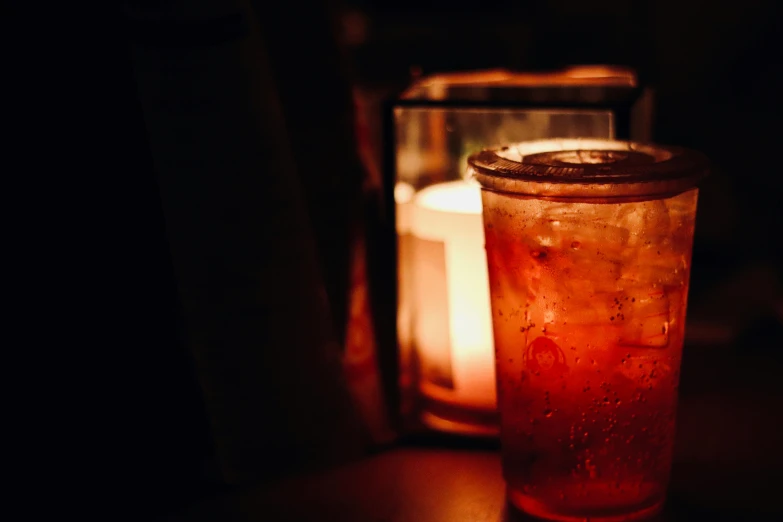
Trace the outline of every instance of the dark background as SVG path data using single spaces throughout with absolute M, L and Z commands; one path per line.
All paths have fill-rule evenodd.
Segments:
M 26 198 L 23 225 L 31 229 L 17 257 L 35 272 L 26 291 L 38 294 L 33 322 L 31 346 L 72 346 L 66 358 L 76 369 L 53 371 L 51 391 L 35 393 L 53 414 L 35 440 L 36 448 L 49 447 L 55 456 L 78 457 L 68 468 L 50 464 L 66 482 L 84 474 L 76 499 L 83 506 L 104 502 L 122 508 L 123 514 L 164 514 L 223 488 L 210 467 L 214 450 L 201 393 L 179 323 L 180 311 L 158 187 L 129 50 L 134 33 L 120 3 L 100 6 L 23 13 L 14 33 L 19 46 L 12 63 L 20 69 L 7 77 L 18 92 L 5 100 L 13 137 L 8 144 L 8 165 L 36 189 L 17 192 Z M 332 27 L 343 50 L 345 76 L 354 84 L 388 93 L 408 83 L 412 68 L 424 72 L 496 67 L 544 69 L 575 63 L 613 63 L 633 66 L 656 91 L 655 141 L 702 149 L 715 163 L 715 172 L 702 191 L 693 266 L 691 315 L 719 322 L 737 321 L 738 335 L 729 348 L 780 360 L 781 347 L 779 286 L 782 177 L 779 168 L 781 105 L 781 6 L 773 0 L 735 2 L 683 1 L 494 1 L 464 7 L 451 1 L 353 1 L 332 5 L 303 1 L 255 9 L 256 16 L 267 24 L 279 18 L 304 22 L 278 26 L 278 32 L 296 32 L 300 46 L 320 45 L 320 35 L 302 27 Z M 293 75 L 300 81 L 296 96 L 308 97 L 309 63 L 286 69 L 283 57 L 276 65 L 282 85 Z M 143 2 L 164 13 L 166 2 Z M 207 40 L 184 45 L 212 45 Z

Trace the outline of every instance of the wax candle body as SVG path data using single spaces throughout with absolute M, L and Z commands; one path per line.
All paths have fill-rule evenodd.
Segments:
M 455 181 L 431 186 L 416 194 L 410 214 L 410 232 L 415 237 L 412 269 L 414 278 L 415 308 L 413 335 L 423 375 L 421 389 L 425 396 L 454 405 L 494 410 L 496 403 L 495 375 L 488 278 L 484 248 L 484 233 L 481 212 L 481 197 L 479 186 L 463 181 Z

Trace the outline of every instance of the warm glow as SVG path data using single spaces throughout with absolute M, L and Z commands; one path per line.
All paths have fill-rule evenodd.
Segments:
M 424 79 L 418 86 L 427 88 L 451 86 L 474 86 L 478 87 L 495 85 L 527 87 L 564 86 L 604 86 L 633 87 L 637 85 L 636 76 L 632 70 L 620 67 L 601 65 L 584 65 L 570 67 L 559 71 L 543 72 L 514 72 L 503 69 L 437 74 Z
M 413 186 L 404 182 L 398 182 L 395 186 L 394 195 L 396 206 L 396 229 L 398 234 L 403 234 L 408 232 L 410 227 L 410 205 L 415 194 L 415 190 Z
M 397 247 L 398 277 L 398 294 L 397 327 L 400 369 L 400 384 L 405 390 L 410 386 L 412 379 L 410 372 L 411 356 L 411 328 L 413 323 L 411 302 L 413 280 L 410 267 L 411 259 L 412 238 L 410 234 L 410 226 L 412 201 L 415 194 L 415 188 L 408 183 L 398 182 L 395 187 L 394 193 L 396 208 L 396 226 L 398 241 Z
M 435 302 L 432 295 L 426 295 L 426 308 L 448 307 L 448 340 L 433 323 L 427 309 L 417 309 L 414 336 L 423 365 L 440 364 L 451 368 L 453 389 L 433 386 L 425 380 L 422 391 L 435 399 L 453 404 L 492 409 L 496 404 L 494 357 L 487 268 L 484 250 L 484 236 L 480 188 L 472 183 L 457 181 L 434 185 L 423 190 L 415 197 L 411 211 L 410 232 L 419 240 L 426 240 L 442 243 L 445 257 L 445 274 L 448 295 L 445 301 Z M 418 275 L 432 269 L 427 260 L 415 256 L 414 273 Z M 427 280 L 417 282 L 416 292 L 427 292 Z
M 632 86 L 636 86 L 636 76 L 632 69 L 606 65 L 580 65 L 566 68 L 563 72 L 566 77 L 577 79 L 602 80 L 608 82 Z

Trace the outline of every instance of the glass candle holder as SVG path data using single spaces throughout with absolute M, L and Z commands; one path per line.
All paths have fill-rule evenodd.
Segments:
M 395 102 L 390 113 L 393 141 L 388 171 L 395 173 L 386 191 L 394 195 L 397 215 L 398 253 L 397 330 L 403 412 L 411 429 L 425 428 L 471 435 L 497 435 L 498 426 L 493 344 L 487 271 L 483 253 L 484 235 L 480 186 L 464 179 L 469 155 L 494 144 L 548 137 L 645 137 L 649 132 L 649 91 L 640 87 L 632 70 L 608 67 L 577 67 L 550 73 L 513 73 L 506 71 L 448 74 L 425 78 L 416 83 Z

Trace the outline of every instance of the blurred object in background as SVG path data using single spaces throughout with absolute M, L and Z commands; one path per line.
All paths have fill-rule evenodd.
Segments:
M 344 360 L 346 380 L 355 404 L 374 444 L 380 445 L 393 441 L 395 437 L 379 370 L 378 344 L 375 337 L 375 321 L 373 320 L 367 266 L 365 227 L 359 225 L 352 244 L 351 275 L 348 292 L 349 311 L 347 319 Z
M 127 14 L 134 40 L 132 58 L 160 188 L 186 333 L 207 409 L 222 480 L 235 484 L 273 478 L 296 471 L 337 463 L 362 455 L 373 435 L 382 437 L 385 411 L 379 397 L 370 408 L 356 398 L 348 384 L 376 394 L 372 371 L 346 381 L 343 365 L 346 357 L 352 366 L 358 354 L 369 366 L 374 364 L 372 323 L 360 318 L 368 312 L 362 296 L 363 246 L 351 244 L 360 236 L 362 168 L 355 150 L 350 86 L 341 75 L 338 50 L 329 27 L 324 6 L 314 1 L 310 7 L 251 5 L 247 1 L 224 2 L 204 1 L 161 8 L 130 8 Z M 297 57 L 296 37 L 287 29 L 293 20 L 317 45 L 302 48 L 310 65 L 304 69 L 305 55 Z M 346 328 L 350 323 L 349 350 L 345 355 Z M 311 76 L 318 76 L 318 89 L 312 90 Z M 375 417 L 362 419 L 361 412 L 371 412 Z
M 627 68 L 607 66 L 574 66 L 562 70 L 536 73 L 501 70 L 439 74 L 418 79 L 391 105 L 387 129 L 385 207 L 397 212 L 397 340 L 401 410 L 405 432 L 426 428 L 468 435 L 495 436 L 497 431 L 494 355 L 479 186 L 464 180 L 467 156 L 490 146 L 548 137 L 647 138 L 651 135 L 651 91 L 640 86 L 635 73 Z
M 304 3 L 273 3 L 251 0 L 253 8 L 264 35 L 273 68 L 286 127 L 291 138 L 292 152 L 302 184 L 308 214 L 313 230 L 334 324 L 350 379 L 348 384 L 371 444 L 384 443 L 390 438 L 388 413 L 384 403 L 385 388 L 379 368 L 383 362 L 378 356 L 366 264 L 368 236 L 373 229 L 364 222 L 371 220 L 378 196 L 376 179 L 378 174 L 362 161 L 363 147 L 357 147 L 359 141 L 368 139 L 356 114 L 357 102 L 344 64 L 345 58 L 338 42 L 340 31 L 339 14 L 332 3 L 310 0 Z M 357 376 L 357 365 L 362 365 L 361 377 Z

